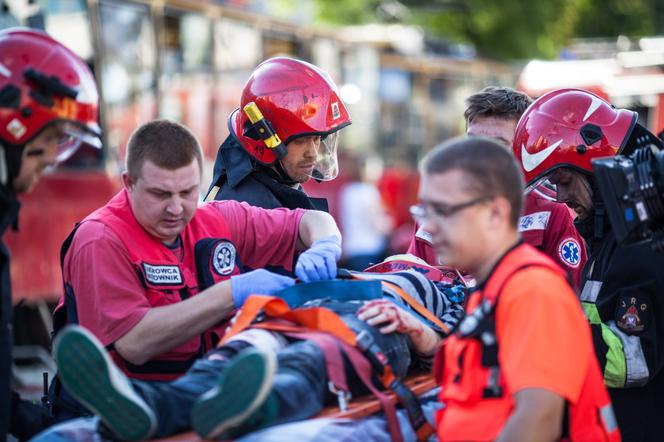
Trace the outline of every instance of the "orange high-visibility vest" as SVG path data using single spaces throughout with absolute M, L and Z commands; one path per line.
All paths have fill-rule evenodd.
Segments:
M 440 398 L 445 405 L 436 415 L 438 436 L 441 441 L 480 440 L 493 440 L 497 438 L 514 409 L 515 402 L 508 389 L 498 361 L 499 344 L 495 334 L 495 308 L 503 289 L 510 278 L 523 269 L 534 266 L 542 267 L 561 275 L 565 274 L 553 261 L 530 246 L 522 243 L 508 252 L 498 264 L 482 289 L 471 294 L 466 308 L 467 316 L 454 334 L 450 336 L 439 351 L 434 371 L 442 386 Z M 608 393 L 604 385 L 597 361 L 593 354 L 586 370 L 585 380 L 578 400 L 574 403 L 567 402 L 567 408 L 562 430 L 563 438 L 575 441 L 620 441 L 620 436 Z

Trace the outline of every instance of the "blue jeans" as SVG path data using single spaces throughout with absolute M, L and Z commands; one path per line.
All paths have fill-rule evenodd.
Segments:
M 309 418 L 319 413 L 323 408 L 326 396 L 327 377 L 324 356 L 319 347 L 308 341 L 298 341 L 281 350 L 277 355 L 278 367 L 271 394 L 277 399 L 278 415 L 273 423 L 277 424 Z M 212 352 L 220 352 L 226 357 L 222 360 L 218 359 L 199 359 L 183 376 L 172 382 L 148 382 L 132 380 L 132 386 L 155 413 L 158 425 L 154 437 L 163 437 L 189 430 L 191 426 L 190 412 L 195 401 L 200 396 L 217 385 L 219 377 L 233 356 L 228 354 L 228 346 Z M 240 349 L 235 348 L 231 353 L 237 353 Z
M 328 379 L 325 358 L 322 350 L 311 341 L 294 341 L 277 353 L 278 368 L 271 392 L 277 404 L 277 415 L 272 425 L 306 419 L 317 415 L 329 401 L 336 398 L 327 389 Z M 181 377 L 170 383 L 145 382 L 132 380 L 132 385 L 156 414 L 158 426 L 154 437 L 163 437 L 188 430 L 191 422 L 190 415 L 191 409 L 197 398 L 217 385 L 220 376 L 232 357 L 251 345 L 242 341 L 232 341 L 208 353 L 220 355 L 223 359 L 200 359 Z M 408 338 L 404 335 L 395 332 L 384 336 L 374 328 L 356 318 L 355 313 L 361 304 L 322 300 L 319 304 L 334 310 L 348 326 L 359 335 L 363 331 L 368 333 L 387 359 L 398 377 L 404 376 L 411 362 Z M 344 364 L 348 386 L 353 396 L 365 394 L 369 391 L 357 377 L 344 354 Z M 369 358 L 375 369 L 379 369 L 380 363 Z

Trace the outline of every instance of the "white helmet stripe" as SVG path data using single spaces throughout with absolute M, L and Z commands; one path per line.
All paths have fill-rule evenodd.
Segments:
M 591 102 L 587 111 L 583 119 L 583 121 L 585 121 L 600 107 L 603 102 L 602 100 L 596 97 L 592 96 L 591 98 Z
M 546 148 L 534 154 L 531 154 L 526 150 L 525 145 L 522 144 L 522 160 L 523 168 L 528 172 L 532 171 L 548 158 L 563 141 L 561 138 L 560 140 Z
M 4 64 L 0 63 L 0 74 L 1 74 L 7 77 L 11 77 L 11 72 Z

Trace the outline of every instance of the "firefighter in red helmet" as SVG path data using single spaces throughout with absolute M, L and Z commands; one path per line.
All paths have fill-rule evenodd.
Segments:
M 214 177 L 205 200 L 226 199 L 244 201 L 256 206 L 267 208 L 283 207 L 327 210 L 327 202 L 323 199 L 309 198 L 302 189 L 301 184 L 312 178 L 323 181 L 334 179 L 338 174 L 337 149 L 339 130 L 351 124 L 351 118 L 338 94 L 336 86 L 325 71 L 307 62 L 285 57 L 277 57 L 265 61 L 256 68 L 244 87 L 239 108 L 232 112 L 228 120 L 230 134 L 219 148 L 214 168 Z
M 663 148 L 659 139 L 638 123 L 636 113 L 626 109 L 617 109 L 601 98 L 587 91 L 576 89 L 564 89 L 551 92 L 541 97 L 524 113 L 517 126 L 513 146 L 513 152 L 525 176 L 527 184 L 532 187 L 547 179 L 556 186 L 558 200 L 565 203 L 577 213 L 576 227 L 585 238 L 589 248 L 589 259 L 584 271 L 580 299 L 591 326 L 594 346 L 614 407 L 623 440 L 659 440 L 664 432 L 664 422 L 661 418 L 664 408 L 664 328 L 662 321 L 664 317 L 664 254 L 655 252 L 647 243 L 621 247 L 617 242 L 605 213 L 605 209 L 592 172 L 591 159 L 621 154 L 628 155 L 638 148 L 648 146 Z
M 554 202 L 548 190 L 542 186 L 525 193 L 524 209 L 518 223 L 519 231 L 526 242 L 549 256 L 568 273 L 576 290 L 580 287 L 582 270 L 588 257 L 581 236 L 574 227 L 572 215 L 565 205 Z M 499 140 L 509 150 L 513 141 L 515 128 L 519 119 L 533 101 L 525 94 L 510 88 L 490 86 L 466 98 L 467 107 L 464 113 L 467 127 L 467 134 L 471 136 L 486 136 Z M 408 251 L 432 263 L 438 262 L 431 241 L 431 234 L 419 225 Z
M 98 97 L 95 81 L 87 65 L 72 52 L 42 32 L 27 29 L 11 28 L 0 32 L 0 234 L 16 223 L 19 207 L 17 193 L 29 192 L 37 182 L 42 170 L 67 159 L 83 143 L 99 148 Z M 11 391 L 12 300 L 9 276 L 9 254 L 5 245 L 0 242 L 0 299 L 0 410 L 0 440 L 4 440 L 9 430 L 23 440 L 40 430 L 41 422 L 24 420 L 36 411 Z

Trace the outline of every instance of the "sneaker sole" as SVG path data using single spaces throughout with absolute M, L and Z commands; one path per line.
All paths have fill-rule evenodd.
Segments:
M 266 399 L 271 389 L 276 370 L 276 359 L 274 355 L 253 351 L 247 354 L 240 355 L 229 365 L 220 379 L 217 387 L 200 397 L 192 408 L 192 425 L 197 434 L 204 438 L 216 438 L 225 431 L 240 424 L 250 416 Z
M 156 426 L 156 420 L 153 413 L 134 391 L 127 391 L 127 387 L 114 380 L 111 369 L 113 363 L 105 350 L 89 332 L 81 328 L 72 328 L 61 331 L 54 345 L 60 380 L 71 394 L 89 409 L 95 412 L 112 432 L 120 439 L 130 441 L 142 440 L 150 437 Z

